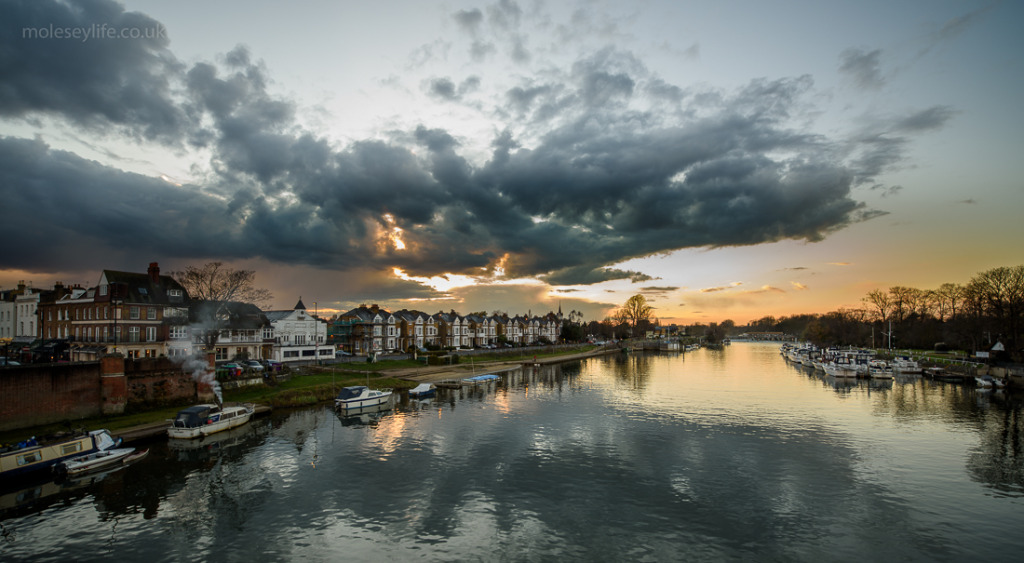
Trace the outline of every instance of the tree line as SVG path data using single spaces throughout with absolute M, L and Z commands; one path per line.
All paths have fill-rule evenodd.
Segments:
M 799 336 L 818 345 L 845 345 L 944 350 L 987 351 L 1000 342 L 1011 360 L 1020 361 L 1022 357 L 1021 329 L 1024 325 L 1024 266 L 999 267 L 978 273 L 965 284 L 945 283 L 933 290 L 901 286 L 873 290 L 861 299 L 862 307 L 845 308 L 819 315 L 800 315 L 778 318 L 767 316 L 750 323 L 745 329 L 760 332 L 783 332 Z

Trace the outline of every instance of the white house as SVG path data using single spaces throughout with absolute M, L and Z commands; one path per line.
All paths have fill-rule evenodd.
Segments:
M 273 345 L 271 353 L 271 359 L 283 362 L 307 361 L 321 359 L 330 359 L 334 357 L 334 347 L 327 344 L 327 322 L 309 314 L 300 297 L 293 310 L 268 311 L 264 313 L 270 322 Z

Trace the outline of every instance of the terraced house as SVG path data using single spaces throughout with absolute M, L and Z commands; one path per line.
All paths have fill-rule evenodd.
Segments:
M 189 296 L 183 287 L 171 277 L 160 274 L 158 263 L 150 263 L 147 273 L 138 273 L 104 270 L 97 285 L 88 289 L 76 287 L 55 301 L 40 302 L 38 306 L 39 337 L 45 341 L 65 340 L 69 346 L 69 358 L 50 358 L 49 362 L 64 359 L 74 361 L 93 361 L 110 352 L 117 352 L 131 358 L 173 356 L 189 353 L 191 346 L 187 335 Z
M 418 348 L 434 346 L 453 349 L 494 346 L 504 342 L 516 346 L 558 341 L 561 331 L 561 316 L 552 312 L 543 317 L 496 315 L 489 316 L 473 314 L 462 316 L 453 310 L 430 315 L 423 312 L 405 309 L 391 313 L 374 304 L 368 307 L 364 305 L 340 315 L 328 327 L 328 340 L 340 349 L 359 355 L 377 352 L 407 351 L 412 347 Z

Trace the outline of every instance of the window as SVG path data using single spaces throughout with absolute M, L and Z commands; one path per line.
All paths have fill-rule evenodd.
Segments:
M 157 339 L 157 327 L 146 327 L 146 342 L 155 342 Z
M 37 450 L 35 451 L 17 456 L 17 464 L 20 466 L 36 463 L 42 460 L 41 450 Z
M 141 287 L 138 288 L 138 293 L 143 296 L 148 296 L 148 292 L 147 288 Z
M 188 328 L 184 326 L 171 326 L 170 329 L 170 339 L 188 339 Z
M 141 318 L 140 315 L 140 307 L 136 306 L 131 306 L 130 311 L 129 318 L 133 320 L 137 320 Z
M 140 327 L 133 326 L 128 328 L 128 335 L 129 333 L 128 342 L 140 342 Z
M 175 298 L 179 298 L 182 297 L 182 291 L 179 289 L 169 289 L 167 293 L 169 297 Z
M 70 444 L 65 444 L 61 446 L 61 455 L 67 455 L 72 454 L 82 450 L 82 442 L 75 442 Z
M 157 318 L 157 312 L 156 308 L 152 307 L 151 307 L 147 309 L 146 314 L 147 320 L 156 320 Z
M 104 284 L 99 287 L 99 295 L 104 296 L 108 295 L 108 285 Z

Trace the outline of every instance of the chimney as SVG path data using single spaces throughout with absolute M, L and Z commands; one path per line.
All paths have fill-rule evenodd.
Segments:
M 151 280 L 156 284 L 159 280 L 160 270 L 157 262 L 153 262 L 149 264 L 148 273 Z

